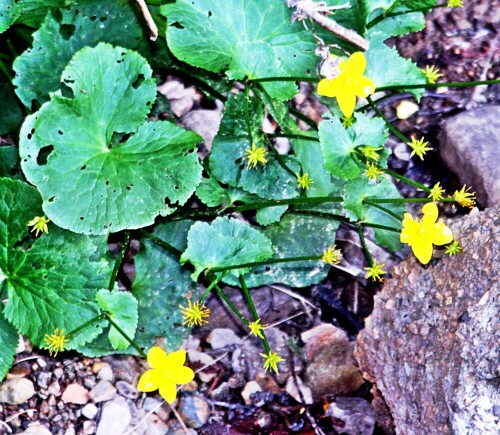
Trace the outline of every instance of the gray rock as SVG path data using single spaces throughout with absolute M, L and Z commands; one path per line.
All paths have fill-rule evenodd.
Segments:
M 34 395 L 35 393 L 33 382 L 28 379 L 24 378 L 14 378 L 3 382 L 0 386 L 0 403 L 16 404 L 20 404 L 24 403 Z
M 137 359 L 129 355 L 113 355 L 102 359 L 112 366 L 113 372 L 115 376 L 116 380 L 122 380 L 127 382 L 131 384 L 135 384 L 139 377 L 142 372 L 140 369 L 139 364 Z
M 37 423 L 34 424 L 29 426 L 26 431 L 22 432 L 22 434 L 27 435 L 51 435 L 51 431 L 45 426 L 41 424 Z
M 125 398 L 135 400 L 139 395 L 137 388 L 127 382 L 123 381 L 118 381 L 115 385 L 116 388 L 118 393 L 119 394 Z
M 89 391 L 85 388 L 78 384 L 74 383 L 68 385 L 62 395 L 62 400 L 67 403 L 82 404 L 82 405 L 86 404 L 89 400 Z
M 115 378 L 113 371 L 110 365 L 108 364 L 103 364 L 97 374 L 98 379 L 111 382 L 114 382 Z
M 101 416 L 101 418 L 97 427 L 96 435 L 101 435 L 122 434 L 126 433 L 132 418 L 130 409 L 125 398 L 117 395 L 113 400 L 104 404 Z
M 476 109 L 464 112 L 449 119 L 443 124 L 441 147 L 441 156 L 451 171 L 457 174 L 461 182 L 470 186 L 476 192 L 478 202 L 486 208 L 500 203 L 500 150 L 498 139 L 500 132 L 500 106 L 484 106 Z
M 221 119 L 220 111 L 215 110 L 192 110 L 181 117 L 181 122 L 187 129 L 192 130 L 199 134 L 204 139 L 204 143 L 207 149 L 210 150 L 214 138 L 218 131 Z
M 157 416 L 151 413 L 146 419 L 145 423 L 146 427 L 144 435 L 164 435 L 168 433 L 169 429 L 167 425 Z
M 207 342 L 211 345 L 212 349 L 216 350 L 225 348 L 229 346 L 239 345 L 242 343 L 242 339 L 236 335 L 232 329 L 222 328 L 217 328 L 212 331 L 207 338 Z
M 98 410 L 98 409 L 94 404 L 90 403 L 89 403 L 82 408 L 81 412 L 83 416 L 91 420 L 94 419 L 97 414 Z
M 337 397 L 334 402 L 330 404 L 325 414 L 332 418 L 333 427 L 340 433 L 348 435 L 372 435 L 374 431 L 376 422 L 375 417 L 375 412 L 369 402 L 362 398 L 348 397 Z
M 52 374 L 48 372 L 40 372 L 37 378 L 37 384 L 40 388 L 44 389 L 48 388 L 48 384 L 52 376 Z
M 97 403 L 112 400 L 116 395 L 117 389 L 108 381 L 100 381 L 89 393 L 91 400 L 95 403 Z
M 415 435 L 435 433 L 441 434 L 499 434 L 499 419 L 494 406 L 500 402 L 500 392 L 495 384 L 499 378 L 500 343 L 499 311 L 500 217 L 500 206 L 480 212 L 472 213 L 451 225 L 455 237 L 463 246 L 463 253 L 450 258 L 445 257 L 424 269 L 412 256 L 392 270 L 392 278 L 375 298 L 374 309 L 358 339 L 358 358 L 366 376 L 375 381 L 392 413 L 397 432 Z
M 83 434 L 89 435 L 94 433 L 95 431 L 95 423 L 92 421 L 88 420 L 83 422 Z
M 201 396 L 189 394 L 185 394 L 182 398 L 180 403 L 179 412 L 186 425 L 196 429 L 202 427 L 208 420 L 210 409 L 209 405 L 205 399 Z

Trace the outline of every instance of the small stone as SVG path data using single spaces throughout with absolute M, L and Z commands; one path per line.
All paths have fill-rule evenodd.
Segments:
M 116 396 L 113 400 L 104 404 L 100 420 L 97 428 L 96 435 L 103 435 L 122 434 L 126 433 L 129 425 L 132 419 L 131 411 L 127 403 L 126 399 L 120 396 Z
M 136 358 L 128 355 L 115 355 L 108 357 L 104 358 L 106 362 L 110 364 L 113 370 L 116 380 L 122 380 L 134 385 L 136 384 L 142 370 L 140 370 L 139 364 Z
M 37 384 L 40 388 L 44 389 L 48 388 L 48 384 L 52 376 L 52 374 L 48 372 L 42 372 L 38 375 L 37 380 Z
M 251 405 L 253 402 L 251 398 L 251 395 L 257 392 L 262 392 L 262 389 L 260 385 L 255 381 L 251 381 L 246 384 L 241 393 L 241 395 L 244 400 L 246 405 Z
M 110 365 L 106 363 L 102 363 L 102 367 L 100 369 L 97 374 L 98 379 L 105 381 L 114 382 L 115 378 L 112 369 Z
M 296 383 L 294 377 L 295 376 L 290 376 L 287 381 L 286 388 L 286 392 L 298 402 L 306 404 L 312 404 L 313 402 L 311 389 L 303 383 L 299 377 L 296 377 Z
M 25 431 L 20 434 L 29 435 L 51 435 L 51 431 L 45 426 L 41 424 L 37 423 L 34 424 L 29 426 L 26 431 Z
M 127 382 L 123 381 L 118 381 L 115 385 L 116 388 L 118 393 L 119 394 L 125 398 L 135 400 L 139 395 L 139 393 L 137 389 L 132 385 Z
M 212 345 L 211 346 L 213 350 L 222 349 L 231 346 L 239 345 L 242 343 L 242 339 L 236 335 L 232 329 L 224 328 L 217 328 L 212 331 L 207 338 L 207 342 Z
M 63 369 L 61 368 L 56 368 L 53 372 L 53 373 L 56 378 L 57 379 L 61 379 L 63 377 L 64 373 Z
M 18 354 L 24 352 L 26 349 L 26 344 L 22 336 L 20 334 L 19 338 L 18 345 L 16 349 L 16 354 Z
M 60 396 L 61 394 L 61 387 L 58 381 L 55 381 L 51 384 L 50 384 L 47 390 L 47 393 L 56 397 Z
M 20 404 L 24 403 L 32 397 L 35 393 L 33 382 L 28 379 L 24 378 L 15 378 L 3 382 L 0 386 L 0 403 L 16 404 Z
M 168 434 L 169 428 L 157 415 L 151 414 L 145 419 L 146 425 L 146 429 L 143 435 L 163 435 Z
M 90 390 L 96 386 L 97 382 L 96 378 L 93 376 L 87 376 L 83 378 L 83 384 L 86 388 Z
M 338 397 L 331 403 L 326 411 L 326 415 L 332 418 L 332 423 L 335 429 L 342 434 L 351 435 L 372 435 L 375 428 L 375 412 L 369 402 L 362 398 L 348 397 Z
M 180 410 L 179 412 L 186 425 L 196 429 L 201 427 L 207 422 L 210 413 L 210 409 L 209 405 L 205 399 L 201 396 L 189 394 L 187 394 L 182 397 L 180 405 Z
M 211 381 L 215 378 L 217 374 L 215 370 L 211 371 L 207 370 L 214 364 L 215 364 L 215 360 L 209 355 L 203 352 L 201 352 L 194 350 L 192 350 L 188 353 L 191 363 L 197 363 L 201 366 L 200 368 L 206 367 L 208 368 L 200 371 L 197 371 L 196 375 L 202 382 L 207 383 Z
M 86 434 L 93 434 L 95 431 L 95 423 L 92 421 L 88 420 L 83 422 L 83 433 Z
M 71 403 L 83 405 L 87 403 L 90 399 L 89 395 L 89 391 L 79 384 L 75 383 L 68 385 L 64 391 L 62 395 L 62 401 L 67 403 Z
M 46 361 L 42 358 L 37 358 L 37 360 L 36 361 L 41 368 L 45 368 L 47 365 Z
M 170 413 L 170 408 L 162 406 L 163 402 L 159 400 L 155 399 L 151 397 L 147 397 L 144 401 L 143 408 L 146 412 L 153 412 L 160 417 L 164 421 L 168 421 Z
M 76 435 L 76 432 L 74 427 L 69 427 L 64 433 L 64 435 Z
M 97 406 L 91 403 L 89 403 L 83 407 L 81 411 L 82 415 L 87 418 L 91 420 L 94 419 L 97 414 L 98 410 Z
M 100 381 L 90 392 L 90 397 L 94 403 L 97 403 L 111 400 L 115 398 L 117 390 L 109 381 Z

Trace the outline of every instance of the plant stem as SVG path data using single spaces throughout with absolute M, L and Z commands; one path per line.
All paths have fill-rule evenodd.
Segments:
M 254 143 L 253 139 L 252 128 L 250 120 L 250 112 L 249 107 L 250 97 L 249 92 L 250 94 L 250 86 L 248 80 L 245 84 L 245 95 L 244 93 L 245 98 L 244 109 L 245 121 L 247 129 L 249 141 L 252 146 Z
M 294 108 L 289 106 L 289 110 L 290 114 L 294 116 L 308 125 L 314 130 L 318 131 L 318 124 L 313 120 L 305 115 L 301 112 Z
M 376 106 L 370 96 L 366 97 L 370 105 L 374 110 L 377 114 L 377 115 L 383 119 L 390 131 L 407 144 L 411 141 L 394 126 L 392 124 L 385 116 L 381 110 Z
M 105 315 L 106 320 L 123 336 L 132 347 L 134 347 L 143 358 L 147 358 L 147 356 L 141 348 L 131 339 L 115 321 L 111 319 L 111 317 L 109 313 L 104 313 Z
M 252 314 L 254 321 L 260 320 L 252 299 L 245 281 L 242 275 L 240 273 L 239 280 L 244 296 Z M 261 339 L 267 354 L 269 354 L 271 350 L 267 340 L 266 333 L 262 330 L 262 335 Z
M 321 79 L 320 78 L 314 77 L 305 77 L 296 76 L 292 77 L 270 77 L 253 79 L 249 79 L 250 81 L 259 83 L 266 82 L 274 82 L 283 81 L 290 82 L 288 81 L 299 82 L 317 82 Z
M 397 179 L 415 187 L 426 192 L 430 193 L 431 189 L 428 187 L 422 184 L 412 180 L 397 173 L 389 169 L 384 169 L 384 172 L 393 177 Z
M 357 227 L 361 245 L 364 252 L 365 256 L 368 261 L 369 265 L 372 266 L 373 264 L 373 260 L 369 251 L 367 247 L 366 242 L 363 231 L 363 228 L 361 224 L 358 224 Z
M 368 200 L 364 200 L 363 202 L 371 206 L 380 210 L 394 218 L 399 221 L 399 222 L 403 220 L 403 217 L 400 216 L 396 213 L 378 204 L 379 203 L 372 202 Z
M 97 316 L 93 318 L 81 325 L 76 328 L 67 334 L 65 335 L 68 339 L 72 336 L 77 334 L 84 329 L 93 324 L 105 318 L 107 316 L 103 313 L 102 313 Z
M 494 85 L 500 83 L 500 79 L 493 79 L 491 80 L 485 80 L 466 82 L 447 82 L 431 84 L 430 83 L 414 84 L 407 85 L 389 86 L 384 86 L 376 89 L 376 92 L 382 91 L 395 90 L 403 90 L 412 89 L 427 88 L 454 87 L 464 87 L 484 85 Z
M 291 139 L 299 139 L 309 141 L 319 142 L 319 139 L 315 137 L 308 136 L 297 134 L 278 133 L 276 134 L 268 134 L 266 135 L 270 138 L 278 138 L 283 137 Z
M 12 82 L 13 79 L 13 75 L 12 75 L 7 67 L 4 62 L 0 59 L 0 69 L 5 76 L 8 80 L 10 82 Z
M 199 301 L 202 304 L 210 292 L 227 273 L 228 272 L 225 272 L 218 277 L 214 275 L 213 274 L 214 277 L 210 284 L 204 292 L 202 296 Z
M 121 248 L 115 261 L 114 267 L 109 281 L 108 290 L 111 291 L 114 289 L 115 282 L 121 265 L 123 261 L 124 257 L 129 245 L 130 239 L 130 231 L 125 231 L 124 236 Z
M 366 25 L 366 28 L 369 29 L 382 21 L 386 18 L 402 15 L 410 13 L 421 12 L 432 10 L 438 8 L 446 7 L 447 3 L 431 6 L 419 8 L 411 10 L 403 11 L 399 12 L 391 13 L 394 7 L 398 5 L 399 1 L 397 1 L 384 13 L 380 15 L 371 21 Z
M 216 267 L 209 270 L 212 272 L 219 272 L 233 270 L 242 268 L 253 267 L 282 263 L 302 261 L 314 261 L 321 260 L 322 256 L 302 256 L 300 257 L 276 258 L 262 261 L 245 263 L 240 264 L 236 265 Z
M 150 233 L 140 228 L 139 233 L 151 241 L 169 252 L 178 258 L 180 258 L 182 252 L 166 242 L 156 237 Z
M 219 295 L 228 306 L 234 313 L 245 325 L 249 325 L 249 322 L 246 318 L 234 305 L 223 291 L 218 285 L 215 285 L 215 288 Z

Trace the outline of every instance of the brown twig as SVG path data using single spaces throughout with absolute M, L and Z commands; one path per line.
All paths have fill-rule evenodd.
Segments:
M 301 20 L 307 16 L 322 27 L 328 30 L 337 36 L 355 45 L 365 51 L 370 47 L 367 40 L 354 31 L 346 28 L 324 15 L 324 13 L 329 13 L 331 9 L 326 6 L 321 2 L 317 3 L 311 0 L 286 0 L 288 8 L 295 7 L 296 10 L 292 16 L 292 20 Z
M 151 32 L 150 40 L 154 41 L 157 39 L 158 35 L 158 28 L 153 19 L 145 2 L 145 0 L 136 0 L 147 24 Z

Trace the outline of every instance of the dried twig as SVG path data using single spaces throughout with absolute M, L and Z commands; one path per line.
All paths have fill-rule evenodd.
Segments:
M 346 28 L 326 16 L 325 13 L 330 13 L 332 9 L 327 6 L 325 2 L 319 2 L 317 3 L 311 0 L 286 0 L 287 6 L 291 8 L 294 7 L 296 10 L 292 16 L 292 20 L 302 20 L 307 16 L 321 26 L 341 38 L 366 51 L 369 46 L 368 41 L 354 31 Z
M 151 31 L 151 33 L 150 40 L 154 41 L 157 39 L 158 35 L 158 29 L 145 2 L 145 0 L 136 0 L 148 26 Z

